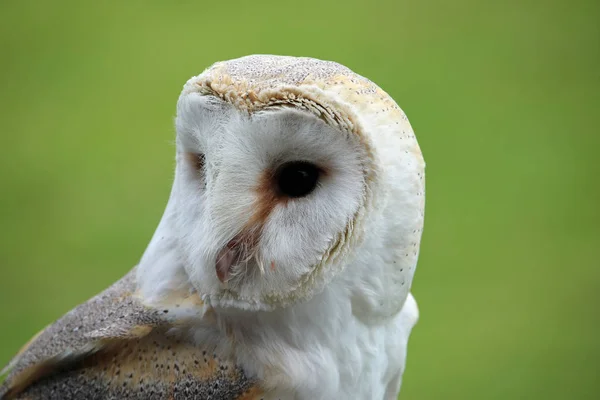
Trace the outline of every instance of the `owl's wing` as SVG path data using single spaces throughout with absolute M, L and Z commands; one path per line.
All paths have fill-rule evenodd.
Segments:
M 195 345 L 180 337 L 169 334 L 177 328 L 163 316 L 164 311 L 146 307 L 136 296 L 135 269 L 102 293 L 74 309 L 34 337 L 16 356 L 7 368 L 11 370 L 5 381 L 0 388 L 0 400 L 17 399 L 37 400 L 68 399 L 98 400 L 103 399 L 183 399 L 194 398 L 231 399 L 248 400 L 260 397 L 261 391 L 256 383 L 245 376 L 243 371 L 229 359 L 222 357 L 210 348 Z

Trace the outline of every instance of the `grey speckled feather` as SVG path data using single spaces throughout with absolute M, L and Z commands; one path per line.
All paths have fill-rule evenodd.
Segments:
M 170 323 L 162 317 L 162 311 L 145 307 L 135 295 L 135 269 L 102 293 L 74 309 L 32 339 L 13 360 L 9 366 L 12 370 L 0 389 L 0 399 L 87 399 L 189 399 L 193 398 L 232 399 L 252 399 L 260 395 L 261 390 L 232 362 L 184 340 L 169 335 Z

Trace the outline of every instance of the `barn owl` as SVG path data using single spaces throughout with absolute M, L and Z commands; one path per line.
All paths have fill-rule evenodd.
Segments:
M 375 84 L 337 63 L 308 58 L 254 55 L 215 64 L 185 84 L 176 107 L 176 169 L 171 194 L 159 226 L 137 266 L 107 290 L 74 309 L 35 336 L 7 366 L 8 375 L 0 391 L 0 399 L 311 399 L 395 399 L 400 389 L 409 335 L 419 316 L 410 288 L 418 257 L 424 214 L 424 161 L 408 119 L 392 98 Z

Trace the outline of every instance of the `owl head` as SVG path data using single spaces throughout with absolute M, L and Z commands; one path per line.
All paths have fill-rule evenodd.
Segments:
M 377 280 L 374 290 L 393 307 L 400 306 L 407 294 L 416 264 L 423 221 L 424 199 L 424 161 L 407 117 L 390 96 L 373 83 L 337 63 L 307 58 L 255 55 L 215 64 L 186 83 L 177 104 L 176 129 L 176 171 L 170 200 L 160 225 L 140 264 L 138 275 L 143 290 L 157 294 L 176 285 L 191 284 L 205 302 L 214 307 L 230 307 L 251 310 L 270 310 L 312 298 L 340 275 L 351 290 L 361 287 L 362 282 Z

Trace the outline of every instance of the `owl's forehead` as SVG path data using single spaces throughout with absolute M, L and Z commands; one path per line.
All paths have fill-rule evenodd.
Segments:
M 304 110 L 290 107 L 271 107 L 252 113 L 241 110 L 222 100 L 211 96 L 194 96 L 189 99 L 188 109 L 183 118 L 178 117 L 177 141 L 180 151 L 195 152 L 199 150 L 214 162 L 218 163 L 221 158 L 226 158 L 229 164 L 235 164 L 236 160 L 249 158 L 284 159 L 299 157 L 324 164 L 327 159 L 332 158 L 332 153 L 361 152 L 361 145 L 358 137 L 329 124 Z

